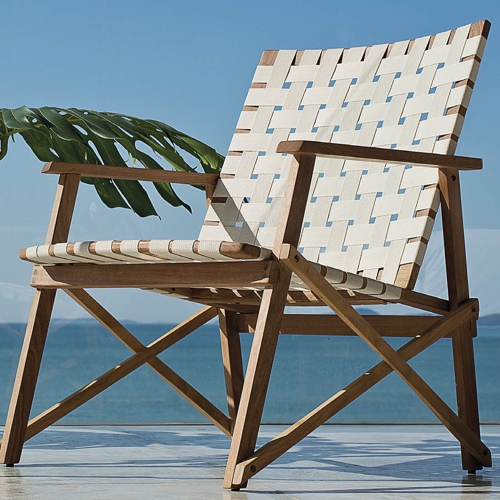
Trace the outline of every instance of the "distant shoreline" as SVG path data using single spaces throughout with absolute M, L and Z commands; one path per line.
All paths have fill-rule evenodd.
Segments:
M 500 314 L 496 313 L 498 314 L 493 314 L 482 316 L 479 317 L 478 322 L 478 326 L 485 327 L 496 327 L 500 326 Z
M 490 328 L 500 327 L 500 313 L 496 313 L 482 316 L 479 316 L 478 321 L 478 326 L 483 327 Z M 53 325 L 57 323 L 78 324 L 93 324 L 97 322 L 92 318 L 79 318 L 75 319 L 59 318 L 54 318 L 51 320 Z M 152 325 L 161 325 L 166 328 L 169 325 L 174 326 L 178 323 L 169 323 L 153 322 L 149 323 L 130 320 L 123 320 L 122 324 L 137 325 L 141 324 Z M 26 322 L 0 322 L 0 325 L 26 325 Z M 365 308 L 362 312 L 365 314 L 379 314 L 376 312 Z

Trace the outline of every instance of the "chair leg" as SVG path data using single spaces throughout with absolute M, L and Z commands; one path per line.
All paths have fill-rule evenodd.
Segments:
M 470 323 L 466 323 L 454 332 L 452 339 L 457 401 L 458 409 L 458 415 L 479 438 L 480 436 L 480 431 L 478 405 L 475 369 L 473 346 L 473 340 L 472 336 L 474 325 Z M 463 469 L 473 473 L 477 470 L 482 469 L 482 465 L 462 446 L 461 449 Z
M 224 368 L 228 408 L 231 431 L 234 432 L 234 426 L 238 409 L 240 403 L 243 386 L 244 377 L 240 338 L 236 323 L 236 313 L 220 308 L 218 312 L 219 319 L 222 356 Z
M 55 289 L 36 290 L 32 305 L 13 389 L 11 400 L 0 450 L 0 463 L 12 465 L 20 461 L 25 436 L 44 348 L 56 293 Z
M 236 490 L 246 486 L 246 484 L 233 484 L 233 478 L 237 465 L 253 453 L 255 448 L 272 367 L 281 324 L 281 320 L 286 301 L 286 296 L 291 273 L 286 273 L 287 277 L 274 288 L 264 291 L 243 387 L 243 391 L 236 419 L 234 431 L 223 483 L 224 488 Z

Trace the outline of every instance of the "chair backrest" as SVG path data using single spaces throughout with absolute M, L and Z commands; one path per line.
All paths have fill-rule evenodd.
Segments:
M 485 45 L 490 23 L 482 21 L 435 35 L 396 43 L 345 49 L 297 51 L 293 50 L 265 51 L 258 66 L 224 164 L 220 180 L 200 234 L 200 239 L 230 240 L 272 247 L 289 164 L 292 157 L 275 153 L 278 142 L 285 140 L 313 140 L 448 154 L 454 153 Z M 309 260 L 409 288 L 413 286 L 425 252 L 440 201 L 437 169 L 317 158 L 299 248 Z

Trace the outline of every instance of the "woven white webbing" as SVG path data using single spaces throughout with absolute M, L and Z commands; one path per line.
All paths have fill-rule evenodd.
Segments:
M 283 193 L 291 157 L 275 153 L 278 142 L 285 140 L 314 140 L 449 154 L 454 152 L 485 44 L 485 37 L 471 33 L 471 24 L 455 30 L 399 43 L 345 49 L 265 52 L 257 69 L 234 135 L 199 240 L 237 241 L 272 248 Z M 401 269 L 421 265 L 439 204 L 438 169 L 317 158 L 299 249 L 309 260 L 388 283 L 409 286 L 409 275 Z
M 37 264 L 46 265 L 66 264 L 70 263 L 107 264 L 139 263 L 139 264 L 175 262 L 231 261 L 238 260 L 265 260 L 271 257 L 271 251 L 261 248 L 259 256 L 242 258 L 241 254 L 233 257 L 221 253 L 221 241 L 171 240 L 129 240 L 115 241 L 93 241 L 70 243 L 60 243 L 53 245 L 43 245 L 26 248 L 25 253 L 25 259 Z M 313 264 L 316 269 L 324 275 L 327 281 L 339 289 L 352 290 L 362 294 L 367 294 L 385 300 L 396 300 L 401 296 L 401 288 L 384 284 L 378 281 L 343 271 Z M 295 291 L 305 291 L 309 290 L 306 284 L 293 274 L 289 290 Z M 144 250 L 138 250 L 141 244 Z M 161 289 L 158 293 L 165 293 Z

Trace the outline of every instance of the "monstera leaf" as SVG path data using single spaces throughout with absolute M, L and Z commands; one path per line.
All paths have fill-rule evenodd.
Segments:
M 0 109 L 0 161 L 7 154 L 9 142 L 17 133 L 21 136 L 39 159 L 44 162 L 55 161 L 123 166 L 127 166 L 127 162 L 138 163 L 149 169 L 163 169 L 159 161 L 164 160 L 177 171 L 196 171 L 197 166 L 207 173 L 219 173 L 224 157 L 205 144 L 159 121 L 142 119 L 120 114 L 70 108 L 66 109 L 54 107 L 30 108 L 24 106 L 16 109 Z M 138 181 L 81 178 L 83 182 L 93 184 L 101 200 L 110 208 L 120 207 L 130 208 L 141 217 L 158 215 L 146 191 Z M 175 207 L 182 206 L 191 211 L 190 207 L 179 198 L 169 183 L 153 183 L 162 198 Z M 185 156 L 193 158 L 194 168 L 185 160 Z

